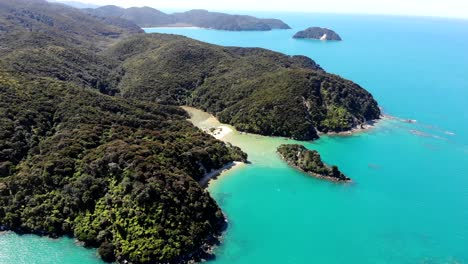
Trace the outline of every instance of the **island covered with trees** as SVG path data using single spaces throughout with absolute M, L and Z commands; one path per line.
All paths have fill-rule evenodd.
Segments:
M 266 18 L 267 19 L 244 15 L 234 15 L 216 12 L 212 12 L 200 9 L 196 9 L 184 12 L 179 12 L 171 14 L 167 14 L 151 7 L 139 7 L 123 8 L 111 5 L 101 7 L 84 9 L 85 12 L 99 17 L 112 18 L 122 18 L 133 22 L 141 27 L 197 27 L 210 29 L 236 31 L 268 31 L 274 29 L 290 29 L 289 25 L 278 19 Z
M 247 155 L 238 148 L 220 141 L 196 128 L 186 120 L 189 115 L 178 106 L 191 105 L 207 111 L 242 131 L 301 139 L 316 139 L 319 132 L 350 130 L 355 125 L 380 117 L 380 111 L 372 95 L 357 84 L 326 72 L 312 60 L 303 56 L 290 56 L 263 49 L 216 46 L 180 36 L 160 34 L 145 34 L 134 22 L 121 18 L 107 18 L 88 14 L 80 10 L 39 0 L 1 1 L 0 10 L 0 229 L 51 236 L 72 235 L 89 246 L 96 247 L 104 260 L 139 263 L 179 263 L 206 258 L 226 224 L 222 210 L 198 182 L 208 173 L 234 161 L 247 161 Z
M 332 30 L 326 28 L 316 27 L 310 27 L 306 29 L 298 32 L 293 36 L 293 38 L 300 39 L 311 39 L 326 40 L 330 40 L 341 41 L 342 40 L 340 36 L 335 32 Z
M 334 181 L 347 182 L 352 180 L 347 177 L 339 170 L 337 166 L 328 166 L 324 164 L 319 153 L 314 150 L 309 150 L 302 145 L 296 144 L 282 144 L 277 148 L 277 152 L 280 154 L 281 158 L 285 161 L 290 165 L 300 170 L 316 177 Z

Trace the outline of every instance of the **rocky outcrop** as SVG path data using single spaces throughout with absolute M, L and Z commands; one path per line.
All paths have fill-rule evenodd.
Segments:
M 310 27 L 302 31 L 297 32 L 293 37 L 293 38 L 302 39 L 309 39 L 328 40 L 333 40 L 340 41 L 342 40 L 340 36 L 335 32 L 332 30 L 326 28 L 316 27 Z
M 345 182 L 351 181 L 351 179 L 347 177 L 339 170 L 337 166 L 328 166 L 323 163 L 321 159 L 320 155 L 317 151 L 313 150 L 307 150 L 304 146 L 297 144 L 284 144 L 279 146 L 277 150 L 281 157 L 290 165 L 298 169 L 311 175 L 316 177 L 334 181 Z

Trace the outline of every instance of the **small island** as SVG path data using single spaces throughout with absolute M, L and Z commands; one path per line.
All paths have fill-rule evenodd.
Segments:
M 329 167 L 322 162 L 320 155 L 317 151 L 313 150 L 307 150 L 304 146 L 297 144 L 284 144 L 279 146 L 277 150 L 283 160 L 284 160 L 290 165 L 298 169 L 311 175 L 316 177 L 339 182 L 348 182 L 352 180 L 347 177 L 339 170 L 337 166 L 333 166 Z
M 341 41 L 342 40 L 340 36 L 335 32 L 332 30 L 326 28 L 316 27 L 310 27 L 302 31 L 297 32 L 293 37 L 293 38 L 302 39 L 311 39 L 326 40 L 330 40 Z

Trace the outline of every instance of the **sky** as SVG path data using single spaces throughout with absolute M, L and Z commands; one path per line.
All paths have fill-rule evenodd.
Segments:
M 89 3 L 99 5 L 106 5 L 111 4 L 124 7 L 139 6 L 148 6 L 159 9 L 170 9 L 185 10 L 197 8 L 202 9 L 228 11 L 290 11 L 313 12 L 349 13 L 382 14 L 428 16 L 468 18 L 468 0 L 280 0 L 185 0 L 77 0 L 84 3 Z

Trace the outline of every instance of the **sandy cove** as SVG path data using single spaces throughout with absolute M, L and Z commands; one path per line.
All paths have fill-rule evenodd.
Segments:
M 227 164 L 221 168 L 216 170 L 213 170 L 205 174 L 203 178 L 197 182 L 203 187 L 207 187 L 210 180 L 216 179 L 218 176 L 227 171 L 241 166 L 245 164 L 246 163 L 235 161 Z
M 221 140 L 222 139 L 227 135 L 233 132 L 233 129 L 225 125 L 220 126 L 211 128 L 207 128 L 203 129 L 203 131 L 213 136 L 217 139 Z

